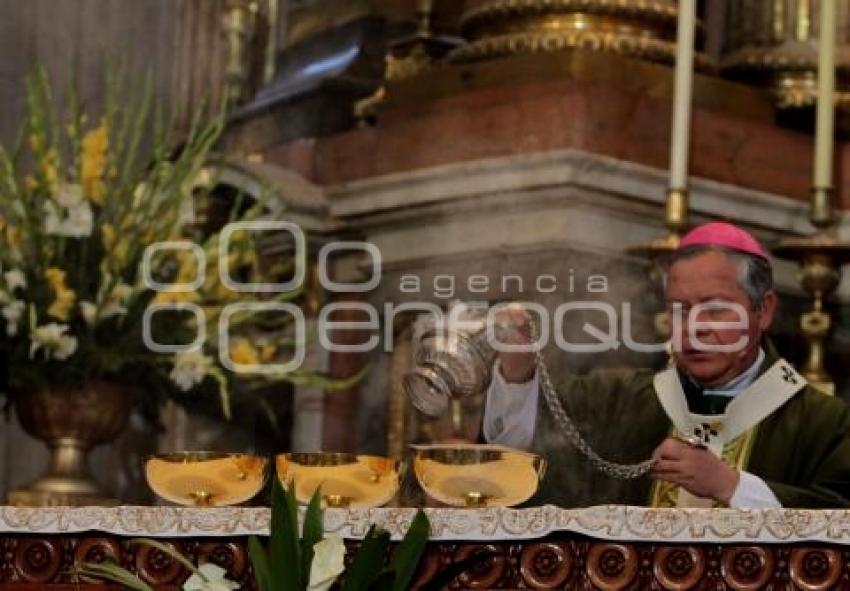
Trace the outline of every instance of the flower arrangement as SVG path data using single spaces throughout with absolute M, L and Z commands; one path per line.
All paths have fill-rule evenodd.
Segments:
M 271 538 L 266 549 L 255 536 L 249 539 L 249 550 L 259 591 L 327 591 L 345 571 L 344 564 L 345 547 L 338 536 L 323 537 L 323 519 L 320 504 L 320 489 L 316 490 L 306 509 L 300 539 L 298 529 L 298 513 L 294 482 L 289 484 L 285 493 L 276 478 L 272 487 L 272 505 Z M 409 589 L 430 534 L 430 523 L 425 513 L 420 508 L 413 519 L 404 537 L 388 563 L 386 557 L 390 541 L 390 533 L 374 525 L 368 531 L 345 576 L 341 591 L 369 591 L 383 589 L 394 591 L 405 591 Z
M 391 534 L 375 526 L 371 527 L 346 572 L 345 563 L 346 547 L 338 535 L 324 536 L 320 491 L 315 492 L 304 513 L 303 524 L 299 535 L 298 509 L 292 485 L 285 493 L 276 478 L 272 486 L 272 503 L 269 544 L 265 546 L 254 535 L 248 540 L 257 591 L 328 591 L 343 574 L 342 591 L 368 591 L 377 590 L 406 591 L 410 586 L 430 535 L 430 522 L 422 510 L 418 510 L 404 537 L 388 562 L 387 557 Z M 197 567 L 176 550 L 155 540 L 141 539 L 130 543 L 150 545 L 164 552 L 185 566 L 192 574 L 182 587 L 184 591 L 226 591 L 239 588 L 238 584 L 226 578 L 224 569 L 209 563 Z M 114 563 L 80 563 L 74 567 L 77 575 L 116 582 L 136 591 L 152 591 L 151 587 L 134 574 Z M 452 579 L 443 576 L 428 585 L 425 591 L 441 589 Z M 463 570 L 451 569 L 449 576 L 454 577 Z M 463 562 L 462 569 L 470 566 L 469 562 Z
M 227 303 L 253 301 L 250 294 L 233 292 L 222 285 L 218 270 L 219 232 L 193 238 L 203 251 L 210 270 L 197 290 L 183 292 L 153 291 L 145 280 L 142 265 L 148 246 L 187 239 L 197 178 L 222 128 L 221 116 L 205 124 L 199 115 L 186 136 L 179 140 L 165 125 L 148 86 L 142 91 L 122 91 L 126 82 L 119 76 L 108 85 L 103 113 L 95 119 L 72 96 L 58 113 L 44 72 L 36 72 L 27 81 L 27 110 L 21 141 L 12 149 L 0 147 L 0 360 L 5 360 L 7 375 L 0 391 L 12 396 L 22 389 L 55 385 L 78 386 L 97 379 L 116 379 L 145 391 L 145 401 L 161 402 L 164 397 L 182 397 L 201 391 L 219 397 L 223 414 L 230 414 L 229 394 L 233 376 L 219 364 L 218 319 Z M 252 328 L 257 314 L 245 313 L 232 317 L 228 356 L 243 369 L 285 355 L 285 339 L 265 337 Z M 250 282 L 287 272 L 293 261 L 283 261 L 272 269 L 262 269 L 252 235 L 239 231 L 231 236 L 227 264 L 235 276 Z M 190 282 L 200 270 L 197 257 L 188 249 L 162 249 L 150 256 L 149 275 L 164 284 Z M 195 315 L 182 312 L 161 312 L 151 317 L 150 336 L 155 342 L 176 345 L 191 343 L 202 327 L 206 335 L 201 347 L 172 354 L 152 352 L 143 340 L 145 310 L 152 304 L 184 302 L 200 306 L 204 312 L 203 328 Z M 239 202 L 230 219 L 252 219 L 260 215 L 260 207 L 246 208 Z M 320 379 L 308 372 L 295 371 L 279 378 L 291 380 Z M 292 299 L 296 292 L 276 294 L 276 299 Z

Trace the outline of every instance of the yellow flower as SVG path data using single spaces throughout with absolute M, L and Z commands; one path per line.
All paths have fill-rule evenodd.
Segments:
M 257 365 L 259 362 L 259 353 L 255 347 L 244 338 L 238 338 L 233 341 L 229 351 L 231 360 L 236 364 L 247 365 Z
M 106 223 L 101 226 L 101 233 L 102 243 L 106 252 L 106 259 L 109 269 L 116 271 L 122 270 L 127 260 L 129 252 L 130 244 L 126 238 L 118 240 L 116 230 L 112 224 Z
M 180 251 L 179 255 L 180 265 L 177 276 L 176 283 L 191 283 L 196 279 L 198 270 L 197 267 L 197 260 L 193 253 L 188 251 Z
M 153 227 L 144 233 L 141 237 L 141 243 L 146 246 L 147 246 L 154 242 L 156 235 L 156 231 Z
M 129 249 L 130 245 L 127 240 L 121 240 L 116 244 L 113 256 L 113 269 L 122 269 L 128 257 Z
M 45 270 L 44 275 L 50 286 L 55 292 L 65 288 L 65 284 L 66 272 L 63 270 L 56 267 L 51 267 Z
M 272 360 L 275 355 L 277 351 L 275 346 L 271 343 L 267 343 L 262 346 L 260 350 L 260 359 L 264 362 L 268 362 Z
M 27 175 L 24 179 L 24 184 L 26 189 L 31 192 L 38 188 L 38 183 L 36 179 L 31 175 Z
M 111 251 L 116 241 L 116 235 L 114 227 L 110 224 L 106 223 L 101 226 L 101 230 L 102 242 L 104 247 L 107 251 Z
M 105 186 L 102 179 L 107 166 L 108 132 L 106 122 L 104 119 L 98 128 L 88 132 L 82 139 L 81 181 L 86 197 L 95 204 L 103 205 L 105 197 Z
M 154 298 L 154 302 L 158 304 L 176 303 L 185 302 L 197 302 L 200 300 L 196 292 L 158 292 Z
M 55 299 L 48 309 L 47 314 L 61 321 L 67 321 L 69 313 L 73 307 L 76 299 L 76 293 L 67 287 L 65 282 L 66 272 L 56 267 L 52 267 L 45 270 L 44 275 L 51 289 L 55 295 Z
M 11 248 L 16 249 L 20 248 L 22 242 L 22 238 L 20 229 L 15 226 L 10 225 L 6 227 L 6 240 L 8 244 Z
M 52 193 L 55 191 L 59 184 L 59 178 L 56 164 L 57 158 L 56 151 L 51 149 L 44 157 L 41 164 L 44 176 L 47 186 Z

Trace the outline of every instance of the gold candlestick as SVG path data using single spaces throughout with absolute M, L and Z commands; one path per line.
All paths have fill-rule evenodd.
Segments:
M 647 242 L 627 247 L 626 253 L 648 260 L 651 264 L 649 272 L 649 280 L 656 285 L 661 285 L 663 276 L 662 265 L 665 258 L 678 248 L 682 236 L 688 227 L 689 195 L 687 189 L 668 189 L 666 196 L 665 211 L 665 226 L 668 232 L 665 236 L 653 239 Z M 657 337 L 666 340 L 670 338 L 670 327 L 666 312 L 662 310 L 656 313 L 653 320 L 654 329 Z
M 850 244 L 836 240 L 831 231 L 836 221 L 832 201 L 832 164 L 833 158 L 835 63 L 835 1 L 821 1 L 818 76 L 817 117 L 814 156 L 814 171 L 810 221 L 819 231 L 813 235 L 803 238 L 785 240 L 774 251 L 777 256 L 796 261 L 800 268 L 799 278 L 803 288 L 813 299 L 812 309 L 801 316 L 801 330 L 809 345 L 809 353 L 801 372 L 810 382 L 828 394 L 834 394 L 835 386 L 825 368 L 825 344 L 831 325 L 830 314 L 823 310 L 823 303 L 834 291 L 840 282 L 842 265 L 850 261 Z
M 801 316 L 800 328 L 809 346 L 808 356 L 800 371 L 808 381 L 825 393 L 834 395 L 835 385 L 825 367 L 826 342 L 831 326 L 831 318 L 829 313 L 823 309 L 824 302 L 835 290 L 840 282 L 842 265 L 850 261 L 850 244 L 838 241 L 824 231 L 809 237 L 785 240 L 774 250 L 774 254 L 780 258 L 797 261 L 800 269 L 799 276 L 802 287 L 813 298 L 812 308 Z
M 250 63 L 249 46 L 255 32 L 257 14 L 259 10 L 259 6 L 255 0 L 229 0 L 226 5 L 222 19 L 222 31 L 225 37 L 227 49 L 224 88 L 224 97 L 230 107 L 241 104 L 246 98 L 250 79 Z

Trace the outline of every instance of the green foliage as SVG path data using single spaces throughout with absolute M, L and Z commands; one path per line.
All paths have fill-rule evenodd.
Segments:
M 249 542 L 249 553 L 257 576 L 258 590 L 263 591 L 298 591 L 306 588 L 309 580 L 309 566 L 312 560 L 313 544 L 321 540 L 322 520 L 320 505 L 320 494 L 317 490 L 310 502 L 305 518 L 303 539 L 299 534 L 298 519 L 298 508 L 293 485 L 285 492 L 276 477 L 272 484 L 272 512 L 270 529 L 271 533 L 268 548 L 264 547 L 256 537 L 252 536 Z M 309 542 L 309 549 L 304 548 Z
M 292 483 L 285 492 L 276 478 L 272 486 L 272 510 L 270 540 L 267 548 L 254 536 L 249 541 L 249 551 L 260 591 L 302 591 L 308 587 L 314 547 L 322 538 L 323 524 L 319 489 L 314 493 L 305 513 L 303 527 L 299 539 L 297 504 Z M 425 512 L 418 510 L 405 536 L 387 563 L 387 556 L 390 545 L 390 533 L 373 525 L 369 530 L 344 577 L 343 591 L 407 591 L 416 571 L 430 534 L 430 524 Z
M 420 509 L 416 514 L 405 536 L 393 554 L 388 565 L 385 560 L 390 543 L 390 534 L 374 525 L 370 528 L 345 578 L 343 591 L 407 591 L 418 566 L 430 533 L 430 523 L 425 513 Z
M 363 540 L 362 544 L 346 576 L 342 591 L 365 591 L 371 588 L 376 584 L 383 574 L 385 558 L 390 542 L 390 534 L 385 530 L 372 526 Z
M 136 575 L 128 571 L 114 562 L 106 562 L 102 563 L 84 563 L 77 566 L 74 571 L 77 576 L 98 580 L 102 580 L 111 581 L 120 584 L 133 591 L 153 591 L 152 587 L 144 582 Z

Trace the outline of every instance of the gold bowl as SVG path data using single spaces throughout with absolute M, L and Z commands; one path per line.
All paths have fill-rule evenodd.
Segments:
M 354 509 L 379 507 L 387 504 L 396 495 L 404 469 L 403 461 L 378 456 L 342 453 L 316 452 L 312 453 L 285 453 L 276 456 L 277 475 L 283 487 L 288 488 L 290 482 L 294 482 L 296 499 L 303 504 L 307 504 L 318 488 L 325 506 L 354 508 Z
M 412 445 L 414 473 L 421 487 L 430 497 L 446 505 L 464 507 L 511 507 L 526 501 L 534 495 L 545 473 L 546 461 L 538 455 L 501 446 L 476 444 L 431 444 L 427 445 Z
M 262 488 L 266 480 L 268 463 L 267 458 L 241 453 L 232 453 L 201 451 L 192 451 L 148 456 L 145 463 L 145 474 L 148 484 L 156 494 L 167 501 L 184 506 L 207 507 L 220 507 L 242 503 L 254 497 Z

